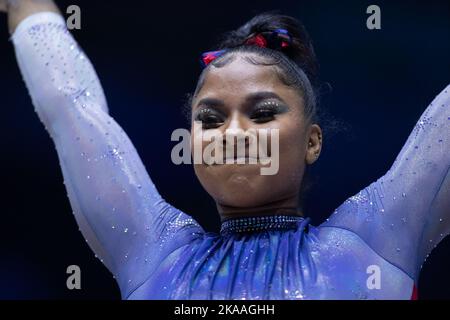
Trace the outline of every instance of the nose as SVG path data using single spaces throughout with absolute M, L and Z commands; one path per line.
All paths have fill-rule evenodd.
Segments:
M 245 137 L 245 133 L 248 127 L 245 120 L 245 117 L 238 112 L 240 111 L 234 111 L 228 124 L 228 125 L 224 126 L 224 138 L 225 140 L 227 136 L 231 138 L 242 139 L 246 138 Z
M 224 149 L 224 153 L 229 157 L 245 156 L 248 154 L 249 140 L 248 132 L 247 131 L 248 127 L 248 123 L 243 115 L 238 111 L 234 111 L 228 123 L 224 128 L 224 132 L 222 141 Z
M 245 129 L 245 124 L 243 118 L 243 116 L 238 112 L 240 111 L 233 111 L 231 118 L 228 124 L 225 128 L 226 132 L 230 134 L 236 134 L 240 131 L 246 130 Z

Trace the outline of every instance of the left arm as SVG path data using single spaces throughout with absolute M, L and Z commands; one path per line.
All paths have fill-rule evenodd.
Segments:
M 393 164 L 386 174 L 343 203 L 321 227 L 341 227 L 355 232 L 382 257 L 403 270 L 417 281 L 421 265 L 431 251 L 450 231 L 450 86 L 447 86 L 432 102 L 421 116 Z

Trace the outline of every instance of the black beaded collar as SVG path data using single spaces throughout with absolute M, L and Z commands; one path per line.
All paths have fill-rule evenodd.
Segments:
M 246 233 L 262 231 L 275 230 L 283 230 L 296 229 L 300 221 L 306 220 L 302 217 L 298 216 L 276 215 L 271 215 L 267 216 L 245 217 L 235 218 L 231 218 L 226 220 L 222 222 L 220 233 L 222 235 L 228 235 L 236 233 Z

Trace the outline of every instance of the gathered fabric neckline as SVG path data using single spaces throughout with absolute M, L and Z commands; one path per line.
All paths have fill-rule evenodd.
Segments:
M 221 227 L 220 234 L 223 236 L 230 235 L 238 233 L 249 233 L 262 231 L 281 230 L 287 230 L 296 229 L 301 222 L 305 221 L 306 223 L 310 219 L 306 219 L 300 216 L 288 215 L 268 215 L 266 216 L 255 216 L 231 218 L 227 219 L 222 222 Z

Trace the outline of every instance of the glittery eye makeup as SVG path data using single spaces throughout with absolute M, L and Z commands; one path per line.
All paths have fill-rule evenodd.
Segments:
M 207 129 L 216 128 L 220 126 L 225 122 L 226 118 L 226 116 L 215 108 L 211 107 L 201 107 L 196 109 L 193 115 L 193 117 L 194 121 L 198 121 L 202 123 L 203 129 Z
M 249 118 L 256 123 L 266 123 L 275 119 L 277 115 L 287 112 L 289 109 L 287 105 L 275 99 L 276 100 L 267 100 L 257 103 L 253 106 L 246 112 Z M 193 116 L 194 121 L 197 121 L 201 122 L 204 129 L 218 128 L 225 123 L 227 116 L 220 110 L 216 107 L 212 106 L 200 106 L 194 111 Z
M 286 105 L 276 100 L 270 100 L 259 103 L 255 106 L 251 111 L 249 115 L 250 119 L 257 123 L 263 123 L 275 120 L 277 114 L 278 115 L 286 112 L 290 109 Z
M 277 115 L 283 114 L 291 109 L 288 106 L 280 96 L 274 92 L 270 91 L 257 91 L 246 96 L 244 101 L 238 106 L 228 106 L 222 99 L 214 97 L 205 97 L 199 100 L 193 112 L 193 120 L 201 122 L 204 129 L 218 128 L 224 124 L 229 116 L 229 112 L 235 107 L 237 108 L 252 121 L 257 124 L 265 123 L 276 119 Z

